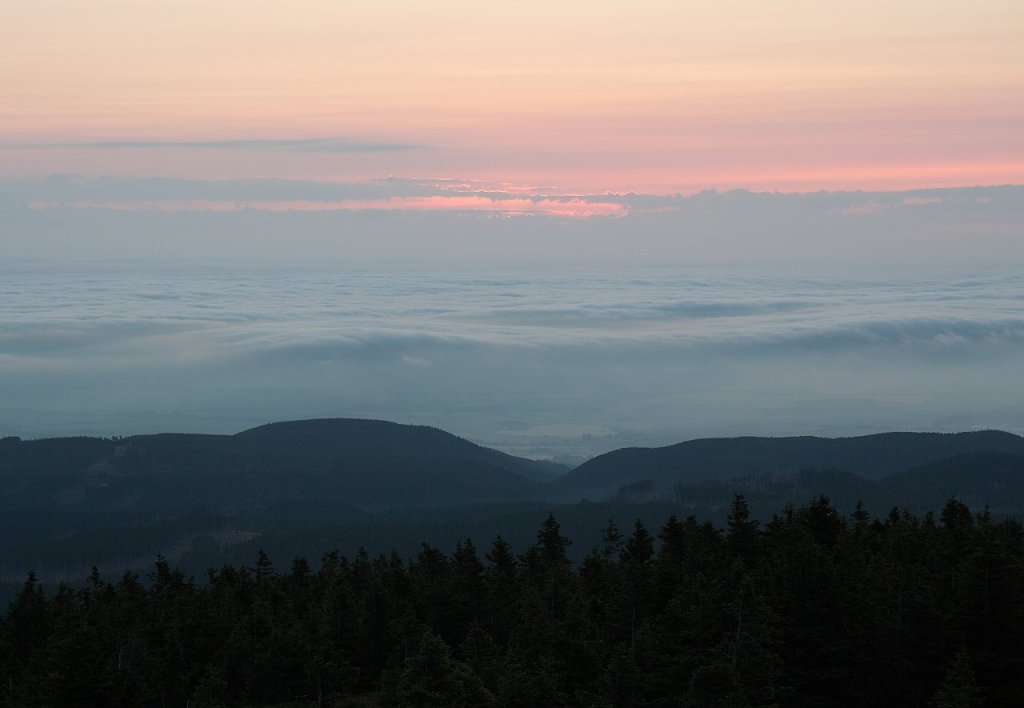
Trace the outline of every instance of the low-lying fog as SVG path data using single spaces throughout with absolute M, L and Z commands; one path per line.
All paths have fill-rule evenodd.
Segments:
M 898 274 L 772 274 L 768 268 L 709 266 L 584 267 L 520 266 L 369 268 L 339 264 L 271 265 L 56 264 L 3 265 L 0 298 L 0 433 L 32 437 L 73 434 L 122 435 L 162 431 L 232 432 L 269 421 L 327 416 L 369 417 L 437 426 L 481 443 L 525 455 L 574 460 L 629 444 L 657 444 L 704 436 L 805 434 L 846 435 L 894 429 L 951 431 L 990 427 L 1024 433 L 1024 378 L 1019 374 L 1024 346 L 1024 277 L 1018 272 Z

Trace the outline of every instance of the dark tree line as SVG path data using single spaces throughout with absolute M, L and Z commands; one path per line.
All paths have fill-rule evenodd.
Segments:
M 262 552 L 252 567 L 225 566 L 198 583 L 159 558 L 146 582 L 131 574 L 110 582 L 95 571 L 79 589 L 63 586 L 48 597 L 32 574 L 0 623 L 0 705 L 9 706 L 707 706 L 1024 706 L 1024 532 L 1015 520 L 997 522 L 951 499 L 937 518 L 896 511 L 874 520 L 862 508 L 845 518 L 824 497 L 785 511 L 763 525 L 751 518 L 744 498 L 736 497 L 725 529 L 673 516 L 655 533 L 638 521 L 622 531 L 609 521 L 600 546 L 573 568 L 557 521 L 549 515 L 532 546 L 519 556 L 500 536 L 485 551 L 464 540 L 449 556 L 426 544 L 415 558 L 326 555 L 316 570 L 301 558 L 279 573 Z

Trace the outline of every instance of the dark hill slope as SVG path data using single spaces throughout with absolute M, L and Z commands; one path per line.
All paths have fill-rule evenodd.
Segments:
M 614 493 L 622 486 L 642 480 L 652 480 L 660 486 L 711 480 L 723 480 L 797 470 L 810 467 L 842 469 L 872 481 L 955 456 L 979 453 L 1001 453 L 1024 454 L 1024 438 L 1000 431 L 981 431 L 952 434 L 926 433 L 889 433 L 847 438 L 820 438 L 816 437 L 700 439 L 660 448 L 624 448 L 592 459 L 558 480 L 555 484 L 569 497 L 601 498 Z
M 412 460 L 459 460 L 483 463 L 538 481 L 550 481 L 567 471 L 563 465 L 520 458 L 489 448 L 483 447 L 445 431 L 427 426 L 405 425 L 386 421 L 357 419 L 317 419 L 267 424 L 237 434 L 232 437 L 249 449 L 309 459 L 370 458 L 404 458 Z
M 235 435 L 158 434 L 117 439 L 65 438 L 23 441 L 14 438 L 0 439 L 0 581 L 21 578 L 32 567 L 52 578 L 87 572 L 91 564 L 111 568 L 145 567 L 158 552 L 197 571 L 217 565 L 236 551 L 253 555 L 259 546 L 315 554 L 340 546 L 353 553 L 352 539 L 371 537 L 386 545 L 410 510 L 430 519 L 440 507 L 494 503 L 502 504 L 529 503 L 549 496 L 551 486 L 522 475 L 545 476 L 552 467 L 484 448 L 439 430 L 374 421 L 319 420 L 267 425 Z M 378 529 L 378 511 L 391 520 Z
M 125 509 L 164 515 L 192 509 L 250 508 L 285 499 L 330 500 L 337 503 L 371 509 L 543 498 L 547 486 L 529 477 L 548 477 L 551 466 L 484 448 L 440 430 L 375 421 L 351 420 L 315 420 L 266 425 L 235 435 L 162 434 L 134 436 L 117 440 L 74 438 L 27 441 L 4 441 L 0 448 L 0 509 L 57 507 L 96 510 Z
M 952 457 L 888 477 L 882 481 L 890 499 L 918 498 L 923 508 L 939 509 L 949 497 L 956 497 L 978 511 L 987 506 L 994 513 L 1013 515 L 1020 514 L 1024 506 L 1024 455 L 1005 453 L 974 453 Z

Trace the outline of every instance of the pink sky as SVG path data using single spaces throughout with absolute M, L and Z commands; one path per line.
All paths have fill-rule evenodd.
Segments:
M 389 176 L 466 179 L 566 192 L 693 192 L 706 188 L 796 191 L 1024 183 L 1024 3 L 1014 0 L 825 3 L 811 0 L 714 2 L 571 0 L 555 4 L 530 0 L 506 6 L 456 0 L 444 3 L 234 0 L 140 3 L 133 0 L 8 0 L 0 15 L 0 178 L 19 178 L 64 173 L 208 178 L 275 177 L 360 181 Z

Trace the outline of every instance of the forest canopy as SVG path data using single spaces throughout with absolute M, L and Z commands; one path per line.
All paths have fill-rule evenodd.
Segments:
M 1018 521 L 994 519 L 951 498 L 937 517 L 898 510 L 874 519 L 861 507 L 846 517 L 823 496 L 801 507 L 788 506 L 764 524 L 753 518 L 744 497 L 736 495 L 724 529 L 690 518 L 670 517 L 656 530 L 638 520 L 622 528 L 609 520 L 599 544 L 574 566 L 557 518 L 549 514 L 529 548 L 515 550 L 499 536 L 482 550 L 467 538 L 449 555 L 425 543 L 416 556 L 325 553 L 316 569 L 301 557 L 280 569 L 261 551 L 252 566 L 225 566 L 196 580 L 159 558 L 145 580 L 130 573 L 108 580 L 97 570 L 77 589 L 64 585 L 48 594 L 32 573 L 0 623 L 0 706 L 231 706 L 268 705 L 531 706 L 1015 706 L 1024 704 L 1024 657 L 1018 649 L 1024 626 L 1024 531 Z

